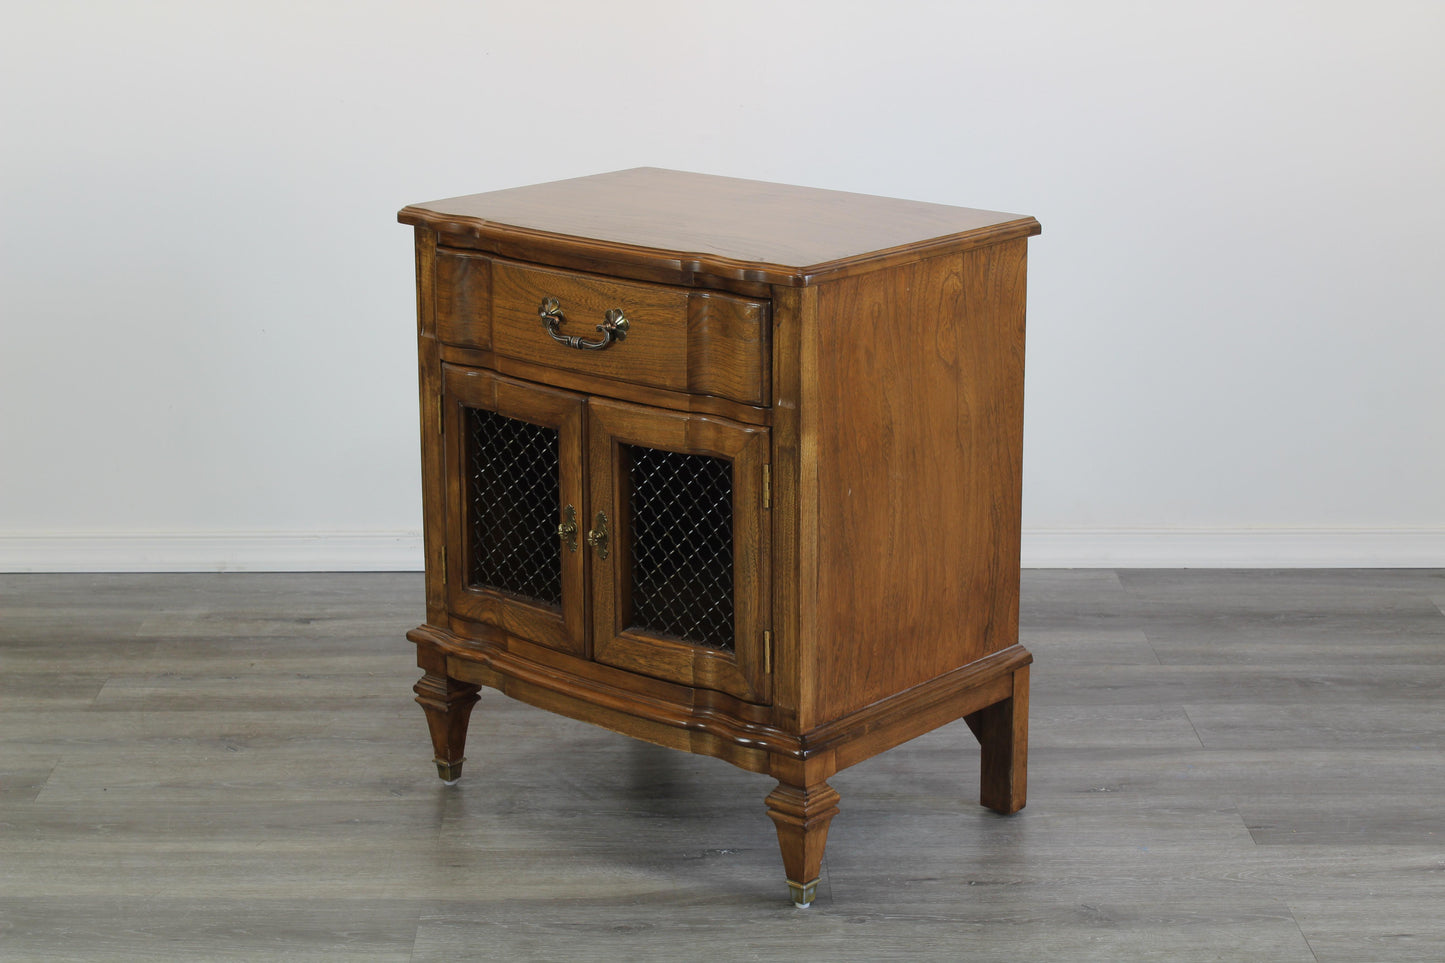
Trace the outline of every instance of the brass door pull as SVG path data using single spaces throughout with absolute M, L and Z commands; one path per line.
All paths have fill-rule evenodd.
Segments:
M 595 527 L 586 534 L 586 542 L 597 550 L 599 558 L 605 560 L 608 556 L 609 534 L 607 528 L 607 519 L 604 511 L 596 514 Z
M 558 526 L 557 532 L 567 550 L 574 553 L 578 551 L 578 528 L 575 508 L 570 504 L 565 506 L 563 513 L 564 519 Z
M 540 305 L 538 314 L 546 331 L 553 340 L 568 347 L 583 350 L 603 350 L 615 341 L 624 340 L 631 324 L 621 309 L 613 308 L 606 311 L 603 323 L 594 327 L 604 336 L 598 341 L 587 341 L 578 336 L 561 335 L 557 329 L 566 320 L 558 298 L 546 296 Z

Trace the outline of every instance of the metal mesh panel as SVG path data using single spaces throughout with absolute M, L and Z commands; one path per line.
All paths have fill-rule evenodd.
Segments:
M 632 625 L 696 644 L 731 650 L 734 642 L 734 603 L 732 518 L 732 465 L 725 459 L 627 445 L 629 463 L 632 554 Z
M 469 585 L 497 588 L 560 608 L 561 598 L 561 550 L 557 534 L 559 495 L 559 431 L 513 419 L 485 410 L 467 408 L 468 498 L 470 541 Z

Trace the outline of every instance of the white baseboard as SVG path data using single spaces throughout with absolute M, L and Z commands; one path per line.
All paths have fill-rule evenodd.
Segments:
M 1025 568 L 1445 568 L 1445 529 L 1250 529 L 1024 529 L 1022 541 L 1022 563 Z
M 1027 568 L 1445 568 L 1445 529 L 1026 529 L 1023 534 L 1022 564 Z M 397 571 L 419 571 L 422 566 L 422 540 L 418 531 L 391 532 L 256 532 L 0 534 L 0 572 Z

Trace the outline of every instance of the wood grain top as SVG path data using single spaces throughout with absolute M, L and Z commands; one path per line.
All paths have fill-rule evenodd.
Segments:
M 633 169 L 423 203 L 402 209 L 399 221 L 495 243 L 524 242 L 531 248 L 608 260 L 655 263 L 683 272 L 775 284 L 805 285 L 826 278 L 858 273 L 902 260 L 954 252 L 1041 232 L 1033 217 L 897 199 L 652 168 Z

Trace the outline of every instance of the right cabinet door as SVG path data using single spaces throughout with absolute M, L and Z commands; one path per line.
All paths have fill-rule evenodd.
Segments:
M 602 663 L 686 685 L 719 690 L 751 702 L 766 703 L 770 698 L 768 641 L 770 585 L 770 528 L 763 498 L 768 447 L 768 430 L 725 420 L 590 398 L 588 405 L 590 501 L 586 535 L 592 555 L 594 659 Z

